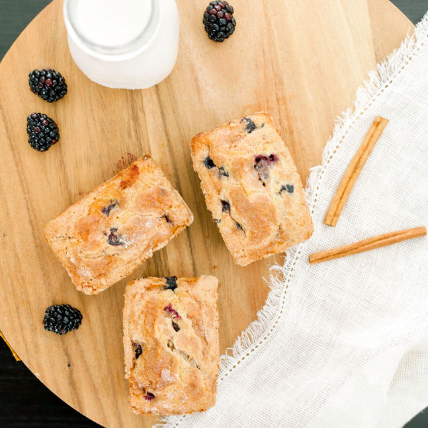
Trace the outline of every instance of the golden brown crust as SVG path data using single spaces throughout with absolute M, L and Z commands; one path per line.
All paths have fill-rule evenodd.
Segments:
M 194 136 L 191 143 L 194 169 L 198 172 L 208 208 L 219 228 L 225 242 L 237 264 L 244 266 L 256 260 L 285 251 L 290 247 L 308 239 L 313 234 L 313 226 L 300 177 L 289 152 L 270 116 L 265 113 L 257 113 Z
M 217 296 L 218 279 L 210 276 L 203 276 L 199 278 L 186 278 L 176 279 L 176 289 L 164 289 L 169 286 L 166 278 L 148 278 L 131 282 L 126 288 L 123 320 L 124 324 L 124 348 L 126 376 L 129 380 L 130 390 L 129 400 L 131 409 L 134 413 L 162 415 L 181 414 L 206 410 L 215 404 L 216 387 L 219 365 L 219 346 Z
M 87 294 L 97 294 L 129 274 L 142 262 L 152 256 L 153 252 L 163 247 L 193 221 L 193 216 L 186 204 L 159 168 L 155 165 L 149 155 L 142 157 L 108 181 L 103 184 L 48 223 L 45 229 L 46 240 L 69 274 L 77 289 Z

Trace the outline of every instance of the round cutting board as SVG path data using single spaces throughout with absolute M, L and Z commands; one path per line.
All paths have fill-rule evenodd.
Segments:
M 386 0 L 346 0 L 300 1 L 270 0 L 259 2 L 234 1 L 238 26 L 234 35 L 223 44 L 216 44 L 207 38 L 201 22 L 205 3 L 198 0 L 180 0 L 181 36 L 178 62 L 171 76 L 154 88 L 142 91 L 110 90 L 97 85 L 88 80 L 73 63 L 68 50 L 60 0 L 56 0 L 35 19 L 17 40 L 0 65 L 0 142 L 2 161 L 0 172 L 0 242 L 0 328 L 23 361 L 43 383 L 70 405 L 98 423 L 110 427 L 149 427 L 156 419 L 133 415 L 127 408 L 128 385 L 124 378 L 122 340 L 122 309 L 124 288 L 128 280 L 143 276 L 183 276 L 216 275 L 220 280 L 219 298 L 221 351 L 232 345 L 237 336 L 255 317 L 267 297 L 269 265 L 283 262 L 283 256 L 272 257 L 243 268 L 235 266 L 205 205 L 198 178 L 192 168 L 189 143 L 194 134 L 230 120 L 261 110 L 270 112 L 289 147 L 304 181 L 308 177 L 309 168 L 320 163 L 322 148 L 332 130 L 335 117 L 351 103 L 356 89 L 379 60 L 398 46 L 411 26 L 410 22 Z M 97 296 L 86 296 L 78 292 L 44 240 L 43 229 L 47 222 L 143 153 L 150 153 L 182 195 L 195 215 L 194 224 L 146 262 L 129 277 Z M 28 72 L 46 67 L 56 68 L 66 77 L 69 92 L 63 100 L 51 105 L 31 93 L 28 86 Z M 26 117 L 34 111 L 46 113 L 60 125 L 61 141 L 45 153 L 36 152 L 27 144 Z M 59 337 L 43 330 L 42 319 L 47 305 L 68 303 L 82 311 L 84 318 L 79 331 Z

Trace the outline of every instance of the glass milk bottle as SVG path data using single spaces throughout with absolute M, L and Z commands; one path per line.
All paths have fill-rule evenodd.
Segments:
M 156 85 L 171 73 L 177 59 L 179 36 L 179 18 L 175 0 L 64 0 L 64 17 L 68 35 L 68 41 L 71 54 L 75 62 L 85 75 L 95 82 L 111 88 L 142 89 Z

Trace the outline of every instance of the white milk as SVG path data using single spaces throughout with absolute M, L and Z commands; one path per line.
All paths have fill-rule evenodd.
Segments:
M 73 0 L 71 12 L 75 21 L 78 32 L 87 40 L 93 44 L 107 48 L 127 45 L 137 39 L 143 32 L 146 28 L 152 15 L 152 4 L 150 0 L 128 0 L 124 1 L 112 0 Z
M 140 89 L 150 87 L 158 83 L 168 76 L 174 67 L 178 52 L 179 30 L 179 19 L 175 0 L 64 0 L 64 17 L 68 35 L 69 48 L 73 58 L 77 65 L 91 80 L 105 86 L 115 88 Z

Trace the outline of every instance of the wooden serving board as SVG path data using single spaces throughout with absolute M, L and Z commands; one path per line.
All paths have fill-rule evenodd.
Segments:
M 232 345 L 237 336 L 253 320 L 264 303 L 268 289 L 263 277 L 268 278 L 270 264 L 283 262 L 283 256 L 272 257 L 244 268 L 235 266 L 205 205 L 198 178 L 192 169 L 189 144 L 194 134 L 235 118 L 260 110 L 270 111 L 288 145 L 304 180 L 311 167 L 320 163 L 322 149 L 332 131 L 335 117 L 351 103 L 356 89 L 379 60 L 396 48 L 412 24 L 386 0 L 268 0 L 261 2 L 234 0 L 238 27 L 232 38 L 220 45 L 209 41 L 201 23 L 205 2 L 194 0 L 178 0 L 182 23 L 179 59 L 171 76 L 157 87 L 143 91 L 110 90 L 90 82 L 73 63 L 68 50 L 60 0 L 56 0 L 35 19 L 17 40 L 0 65 L 0 145 L 2 161 L 0 169 L 0 273 L 0 328 L 23 361 L 44 384 L 77 410 L 106 427 L 149 427 L 156 419 L 133 415 L 127 408 L 128 387 L 124 378 L 122 340 L 122 309 L 125 280 L 97 296 L 86 296 L 76 291 L 68 276 L 44 241 L 43 228 L 47 222 L 144 152 L 151 154 L 187 202 L 195 216 L 194 224 L 131 275 L 129 279 L 145 276 L 181 276 L 216 275 L 220 282 L 219 298 L 221 351 Z M 27 81 L 31 69 L 53 67 L 66 77 L 70 91 L 62 101 L 51 105 L 31 93 Z M 46 113 L 58 122 L 61 134 L 60 142 L 46 153 L 35 152 L 27 143 L 26 118 L 33 111 Z M 61 337 L 44 331 L 42 321 L 46 306 L 67 302 L 82 311 L 84 318 L 80 330 Z

